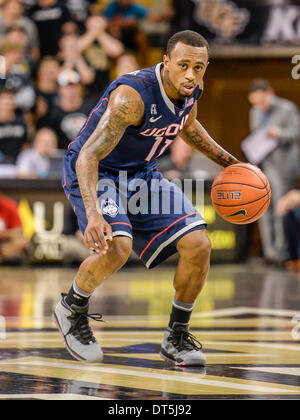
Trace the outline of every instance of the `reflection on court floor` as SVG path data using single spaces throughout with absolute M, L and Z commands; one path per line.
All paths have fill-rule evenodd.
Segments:
M 64 269 L 0 269 L 0 399 L 130 399 L 169 400 L 245 398 L 279 398 L 300 399 L 300 312 L 299 303 L 300 277 L 260 266 L 213 266 L 208 282 L 196 305 L 192 320 L 192 331 L 202 343 L 207 357 L 207 368 L 174 368 L 164 362 L 158 355 L 164 329 L 167 324 L 173 296 L 172 280 L 174 269 L 168 266 L 150 271 L 130 267 L 119 272 L 95 292 L 89 311 L 103 313 L 106 324 L 92 324 L 96 336 L 104 349 L 105 357 L 103 363 L 88 365 L 73 360 L 64 347 L 62 340 L 51 319 L 51 312 L 59 297 L 60 292 L 68 290 L 76 270 Z

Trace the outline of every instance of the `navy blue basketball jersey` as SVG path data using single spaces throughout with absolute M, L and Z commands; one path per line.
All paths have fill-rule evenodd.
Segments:
M 100 162 L 100 168 L 108 168 L 123 170 L 134 170 L 154 163 L 158 157 L 162 155 L 175 139 L 183 128 L 186 122 L 195 102 L 199 97 L 201 92 L 198 86 L 191 97 L 186 98 L 182 105 L 182 108 L 177 107 L 168 97 L 164 89 L 160 73 L 163 63 L 160 63 L 153 67 L 123 75 L 110 84 L 103 96 L 91 112 L 86 122 L 75 139 L 69 144 L 69 151 L 72 153 L 79 153 L 84 144 L 92 134 L 105 111 L 112 91 L 120 85 L 127 85 L 135 89 L 141 96 L 145 105 L 145 114 L 143 123 L 140 127 L 129 126 L 120 141 L 111 153 Z

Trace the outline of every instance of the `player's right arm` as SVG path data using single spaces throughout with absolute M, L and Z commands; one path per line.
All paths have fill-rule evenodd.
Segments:
M 103 217 L 97 210 L 97 195 L 98 173 L 99 161 L 105 158 L 114 149 L 121 139 L 129 126 L 139 126 L 143 120 L 145 110 L 143 100 L 137 91 L 128 86 L 121 85 L 113 91 L 110 97 L 107 108 L 94 131 L 82 148 L 79 154 L 76 165 L 76 171 L 82 197 L 84 202 L 88 224 L 84 234 L 84 242 L 90 248 L 94 249 L 98 252 L 106 252 L 108 248 L 104 235 L 105 232 L 110 240 L 112 240 L 112 231 L 110 226 Z

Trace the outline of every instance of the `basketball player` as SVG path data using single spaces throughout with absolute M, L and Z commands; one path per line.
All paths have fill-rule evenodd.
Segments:
M 192 30 L 176 33 L 169 41 L 163 62 L 153 67 L 121 76 L 110 85 L 88 118 L 78 135 L 70 145 L 64 159 L 64 173 L 63 186 L 77 216 L 80 228 L 84 234 L 84 243 L 94 251 L 81 265 L 68 294 L 64 294 L 54 311 L 54 318 L 64 338 L 68 350 L 76 358 L 85 362 L 100 362 L 103 358 L 103 353 L 89 326 L 88 318 L 96 318 L 88 313 L 88 304 L 91 295 L 100 284 L 124 265 L 133 249 L 147 267 L 152 268 L 177 251 L 180 257 L 174 280 L 175 294 L 169 324 L 165 331 L 161 348 L 161 356 L 166 360 L 182 366 L 205 365 L 206 359 L 201 344 L 189 333 L 189 323 L 194 304 L 204 285 L 209 270 L 211 245 L 206 232 L 206 223 L 180 189 L 169 183 L 156 169 L 156 159 L 179 134 L 190 146 L 224 167 L 237 163 L 237 159 L 219 146 L 209 135 L 197 120 L 197 101 L 201 94 L 200 88 L 208 63 L 208 44 L 202 36 Z M 160 185 L 151 196 L 150 210 L 155 207 L 166 191 L 170 191 L 175 203 L 184 203 L 184 209 L 179 215 L 171 205 L 169 212 L 138 214 L 121 211 L 133 195 L 127 191 L 124 198 L 122 177 L 125 171 L 128 183 L 143 179 L 150 190 L 152 179 L 158 180 Z M 112 181 L 112 185 L 117 185 L 117 191 L 107 188 L 105 194 L 97 188 L 103 179 Z

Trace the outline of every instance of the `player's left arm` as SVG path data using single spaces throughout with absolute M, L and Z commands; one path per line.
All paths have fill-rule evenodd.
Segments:
M 195 150 L 200 152 L 221 166 L 226 167 L 241 162 L 233 156 L 220 146 L 207 132 L 197 119 L 197 104 L 196 102 L 183 129 L 180 134 L 180 137 Z

